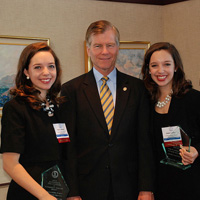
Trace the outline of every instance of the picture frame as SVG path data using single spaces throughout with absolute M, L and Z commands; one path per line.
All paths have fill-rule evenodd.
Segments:
M 140 78 L 140 74 L 143 62 L 144 56 L 146 51 L 150 46 L 150 42 L 148 41 L 120 41 L 120 45 L 119 52 L 116 63 L 116 68 L 120 71 L 127 74 L 135 77 Z M 85 53 L 85 72 L 87 72 L 91 70 L 92 68 L 92 63 L 90 57 L 88 57 L 87 52 L 86 42 L 84 43 Z
M 0 35 L 0 117 L 2 117 L 2 110 L 3 106 L 9 99 L 9 89 L 13 87 L 14 87 L 14 81 L 17 70 L 17 66 L 20 55 L 23 49 L 28 45 L 32 43 L 39 42 L 46 42 L 49 46 L 50 44 L 50 40 L 49 38 L 37 37 L 30 37 L 16 36 L 12 36 Z M 8 175 L 4 172 L 3 167 L 0 167 L 0 186 L 8 185 L 11 179 Z M 0 155 L 0 166 L 3 166 L 2 159 L 2 155 Z

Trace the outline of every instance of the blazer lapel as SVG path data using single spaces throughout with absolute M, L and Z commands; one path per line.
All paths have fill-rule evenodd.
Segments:
M 126 78 L 126 76 L 118 71 L 117 72 L 117 84 L 116 101 L 115 110 L 113 122 L 111 134 L 111 136 L 112 138 L 117 129 L 121 119 L 123 112 L 126 107 L 130 91 L 130 87 Z
M 93 70 L 91 70 L 86 76 L 85 81 L 83 83 L 83 89 L 90 106 L 94 113 L 97 119 L 104 130 L 108 132 L 107 126 L 104 115 L 102 108 L 101 102 L 100 100 L 98 91 L 96 82 L 93 74 Z

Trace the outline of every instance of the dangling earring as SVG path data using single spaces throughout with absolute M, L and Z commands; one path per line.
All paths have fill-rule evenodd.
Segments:
M 173 71 L 176 72 L 176 71 L 177 70 Z
M 151 72 L 149 71 L 150 76 L 151 74 Z
M 28 75 L 26 78 L 26 79 L 30 79 Z

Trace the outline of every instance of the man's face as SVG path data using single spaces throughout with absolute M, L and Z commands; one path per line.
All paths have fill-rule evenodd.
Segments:
M 109 29 L 104 32 L 105 33 L 93 35 L 91 35 L 90 41 L 91 39 L 91 43 L 90 47 L 87 47 L 87 52 L 90 57 L 92 61 L 93 65 L 97 71 L 99 71 L 102 75 L 106 76 L 114 69 L 119 49 L 119 48 L 116 43 L 115 38 L 115 34 L 113 30 L 111 29 Z

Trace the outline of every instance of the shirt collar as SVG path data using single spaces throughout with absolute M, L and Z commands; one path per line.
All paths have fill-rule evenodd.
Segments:
M 117 71 L 115 67 L 112 72 L 106 76 L 109 78 L 110 82 L 111 81 L 114 83 L 116 83 L 116 77 Z M 103 75 L 93 67 L 93 70 L 94 76 L 96 80 L 96 82 L 97 82 L 101 81 L 101 77 L 102 79 Z

